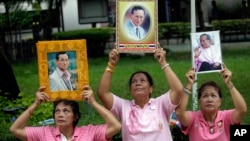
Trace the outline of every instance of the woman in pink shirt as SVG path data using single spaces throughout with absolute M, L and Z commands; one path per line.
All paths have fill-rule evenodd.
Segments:
M 159 46 L 155 51 L 154 56 L 161 66 L 162 70 L 164 71 L 165 77 L 170 86 L 171 90 L 166 91 L 165 93 L 158 97 L 154 98 L 150 97 L 153 95 L 153 81 L 151 77 L 148 72 L 142 71 L 138 71 L 132 74 L 129 81 L 130 92 L 133 99 L 129 100 L 121 98 L 111 92 L 110 91 L 110 87 L 112 75 L 116 65 L 117 65 L 119 58 L 119 54 L 117 50 L 113 49 L 109 54 L 109 60 L 108 65 L 101 79 L 98 90 L 98 95 L 106 108 L 110 110 L 114 114 L 118 117 L 122 124 L 122 140 L 125 141 L 164 141 L 162 140 L 172 141 L 172 138 L 169 126 L 169 119 L 170 115 L 174 110 L 179 103 L 181 94 L 183 90 L 183 86 L 182 84 L 169 65 L 166 60 L 166 52 Z
M 36 94 L 36 98 L 33 104 L 28 107 L 17 119 L 10 128 L 10 130 L 14 136 L 21 140 L 34 141 L 103 141 L 110 140 L 114 135 L 120 131 L 121 125 L 117 119 L 113 116 L 114 115 L 98 103 L 95 101 L 92 89 L 88 86 L 84 86 L 84 89 L 82 95 L 83 99 L 87 100 L 89 104 L 93 106 L 97 111 L 105 120 L 106 124 L 98 125 L 77 126 L 78 120 L 80 119 L 81 115 L 79 110 L 79 106 L 77 102 L 72 100 L 60 99 L 54 101 L 54 106 L 53 115 L 55 122 L 56 126 L 49 126 L 27 127 L 26 125 L 28 121 L 32 114 L 35 110 L 41 103 L 49 100 L 49 97 L 42 91 L 46 88 L 42 86 Z
M 232 72 L 223 64 L 223 70 L 221 71 L 224 82 L 228 88 L 232 97 L 233 102 L 235 107 L 234 109 L 226 110 L 220 110 L 221 100 L 222 95 L 221 90 L 215 82 L 211 81 L 205 83 L 201 85 L 201 86 L 198 90 L 198 98 L 200 107 L 200 111 L 186 111 L 187 104 L 188 102 L 188 98 L 191 93 L 191 89 L 194 82 L 194 76 L 195 74 L 192 68 L 186 75 L 188 82 L 187 86 L 185 89 L 185 93 L 183 93 L 180 105 L 176 109 L 176 114 L 179 121 L 184 134 L 188 134 L 190 141 L 230 141 L 230 125 L 240 124 L 247 110 L 247 107 L 245 101 L 238 90 L 236 88 L 231 81 Z

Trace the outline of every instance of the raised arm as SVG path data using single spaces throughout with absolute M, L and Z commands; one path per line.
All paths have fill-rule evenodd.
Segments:
M 109 61 L 105 70 L 103 74 L 98 88 L 98 92 L 97 92 L 100 99 L 106 108 L 110 110 L 112 108 L 113 102 L 113 97 L 110 91 L 111 80 L 112 78 L 112 73 L 113 73 L 117 63 L 118 63 L 120 57 L 118 51 L 115 49 L 113 49 L 109 54 Z
M 157 60 L 162 67 L 163 71 L 164 71 L 166 78 L 170 86 L 171 91 L 170 94 L 170 98 L 172 103 L 176 105 L 179 104 L 180 99 L 181 95 L 181 93 L 183 90 L 183 86 L 179 79 L 173 71 L 170 66 L 166 60 L 166 52 L 160 46 L 158 42 L 158 46 L 159 46 L 156 50 L 154 55 Z
M 247 111 L 247 108 L 246 103 L 244 99 L 240 93 L 236 88 L 231 81 L 232 72 L 228 69 L 227 68 L 224 63 L 223 65 L 222 76 L 224 81 L 226 85 L 229 89 L 235 108 L 232 114 L 232 121 L 237 124 L 238 122 L 239 124 L 242 120 Z
M 178 119 L 178 120 L 181 124 L 182 127 L 187 127 L 189 125 L 190 119 L 190 118 L 187 111 L 186 110 L 188 104 L 189 98 L 190 93 L 191 95 L 192 86 L 194 82 L 195 78 L 195 73 L 193 68 L 192 68 L 186 73 L 186 77 L 188 81 L 188 82 L 182 93 L 181 97 L 181 101 L 177 108 L 175 109 L 176 115 Z
M 107 125 L 106 135 L 106 139 L 110 139 L 121 130 L 121 125 L 120 123 L 111 112 L 99 104 L 99 102 L 98 104 L 94 98 L 93 92 L 91 88 L 88 86 L 84 86 L 83 97 L 84 99 L 88 101 L 90 105 L 92 105 L 95 109 L 101 116 L 105 121 Z
M 41 103 L 49 100 L 47 94 L 43 92 L 45 89 L 45 87 L 40 87 L 37 93 L 36 92 L 36 97 L 34 102 L 20 115 L 12 125 L 10 128 L 11 133 L 16 137 L 19 139 L 23 140 L 27 140 L 27 136 L 25 130 L 26 125 L 28 121 L 32 114 L 35 110 Z

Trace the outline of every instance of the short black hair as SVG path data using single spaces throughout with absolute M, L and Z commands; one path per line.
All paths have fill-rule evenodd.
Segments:
M 136 5 L 138 6 L 134 6 L 131 10 L 131 14 L 134 14 L 134 11 L 141 10 L 143 10 L 145 15 L 145 11 L 144 8 L 142 6 Z
M 65 52 L 58 52 L 56 55 L 56 60 L 59 60 L 59 55 L 66 54 L 69 58 L 69 55 Z

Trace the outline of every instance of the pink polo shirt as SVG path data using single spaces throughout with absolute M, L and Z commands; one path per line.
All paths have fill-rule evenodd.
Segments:
M 169 118 L 171 113 L 173 112 L 177 105 L 172 104 L 170 99 L 169 92 L 156 98 L 151 98 L 147 104 L 142 108 L 135 104 L 134 100 L 131 101 L 123 99 L 114 95 L 113 96 L 114 99 L 112 109 L 111 107 L 111 112 L 119 118 L 122 124 L 122 135 L 123 141 L 161 141 L 165 140 L 168 141 L 172 141 L 172 138 L 169 126 Z
M 72 141 L 107 141 L 105 134 L 107 127 L 108 126 L 104 124 L 102 125 L 96 125 L 98 126 L 91 125 L 85 126 L 75 127 Z M 61 133 L 59 132 L 59 128 L 54 126 L 42 126 L 40 127 L 27 127 L 25 128 L 28 141 L 61 141 Z
M 223 111 L 218 111 L 217 116 L 215 120 L 213 125 L 209 127 L 203 116 L 202 112 L 200 111 L 192 112 L 194 111 L 189 111 L 189 113 L 191 120 L 188 127 L 182 132 L 185 134 L 189 134 L 189 140 L 192 141 L 229 141 L 230 139 L 230 125 L 233 124 L 234 124 L 231 118 L 233 110 L 225 110 Z

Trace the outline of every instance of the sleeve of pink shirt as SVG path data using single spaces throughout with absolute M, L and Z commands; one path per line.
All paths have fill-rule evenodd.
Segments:
M 46 131 L 51 130 L 46 126 L 40 126 L 42 127 L 37 126 L 39 127 L 25 127 L 26 134 L 27 138 L 28 141 L 32 141 L 39 140 L 43 139 L 46 134 L 45 133 Z M 52 140 L 54 138 L 52 134 L 52 137 L 50 133 L 49 133 L 46 135 L 51 136 Z
M 88 127 L 88 134 L 92 139 L 93 137 L 93 141 L 109 141 L 109 139 L 106 139 L 106 135 L 107 125 L 105 124 L 101 124 L 103 125 L 90 125 L 86 126 Z
M 169 121 L 169 118 L 172 112 L 174 112 L 175 108 L 179 105 L 175 105 L 171 102 L 170 95 L 170 91 L 169 91 L 164 94 L 160 96 L 155 99 L 156 100 L 160 103 L 158 104 L 161 105 L 165 114 L 167 114 L 168 119 Z
M 113 104 L 111 109 L 110 110 L 114 115 L 121 119 L 122 113 L 122 106 L 126 101 L 129 102 L 130 102 L 130 101 L 123 99 L 113 94 Z

